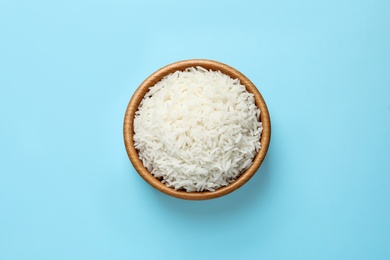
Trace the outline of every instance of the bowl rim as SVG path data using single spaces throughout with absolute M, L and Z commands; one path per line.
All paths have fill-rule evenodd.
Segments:
M 152 186 L 158 190 L 166 194 L 177 198 L 189 200 L 204 200 L 217 198 L 229 194 L 242 186 L 257 172 L 265 157 L 270 143 L 271 131 L 271 123 L 268 108 L 261 94 L 254 84 L 243 74 L 234 68 L 217 61 L 205 59 L 190 59 L 172 63 L 159 69 L 146 78 L 135 91 L 128 104 L 124 118 L 123 131 L 125 147 L 129 158 L 135 169 L 142 178 Z M 153 86 L 165 76 L 177 70 L 183 70 L 189 67 L 195 67 L 200 66 L 208 70 L 220 71 L 228 75 L 233 78 L 238 78 L 241 84 L 245 86 L 248 91 L 254 94 L 256 106 L 261 110 L 260 119 L 262 123 L 263 129 L 261 137 L 261 148 L 254 158 L 252 165 L 233 182 L 226 186 L 220 188 L 215 191 L 189 192 L 178 190 L 168 187 L 150 173 L 143 165 L 134 146 L 133 135 L 133 126 L 135 113 L 138 109 L 140 103 L 144 96 L 149 90 L 149 88 Z

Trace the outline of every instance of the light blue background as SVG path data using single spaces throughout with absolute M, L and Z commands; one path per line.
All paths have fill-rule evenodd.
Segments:
M 344 259 L 390 259 L 390 2 L 385 0 L 343 1 L 117 1 L 28 1 L 0 0 L 0 259 Z M 127 103 L 138 85 L 155 70 L 170 63 L 188 58 L 204 58 L 218 60 L 237 68 L 256 84 L 267 102 L 272 120 L 272 138 L 269 152 L 260 170 L 244 187 L 229 195 L 215 200 L 194 202 L 175 199 L 158 192 L 141 179 L 132 166 L 125 152 L 122 134 L 122 124 Z

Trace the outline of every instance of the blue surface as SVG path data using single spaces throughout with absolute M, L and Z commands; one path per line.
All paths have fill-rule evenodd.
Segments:
M 390 1 L 385 1 L 205 1 L 23 1 L 1 0 L 0 5 L 0 244 L 0 259 L 316 259 L 390 259 Z M 122 125 L 127 103 L 138 85 L 150 74 L 164 65 L 188 58 L 204 58 L 217 60 L 229 64 L 242 72 L 258 86 L 268 104 L 272 121 L 272 138 L 269 152 L 260 170 L 244 187 L 229 195 L 215 200 L 194 202 L 172 198 L 153 189 L 137 175 L 128 158 L 123 144 Z

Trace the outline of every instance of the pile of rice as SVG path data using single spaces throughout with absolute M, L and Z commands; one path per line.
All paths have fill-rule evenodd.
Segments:
M 251 165 L 254 157 L 260 149 L 260 138 L 262 130 L 262 125 L 260 121 L 260 111 L 255 104 L 254 95 L 248 92 L 238 79 L 233 79 L 219 71 L 209 71 L 201 67 L 192 67 L 182 71 L 177 71 L 166 76 L 152 87 L 141 102 L 135 115 L 134 124 L 134 144 L 145 167 L 157 178 L 167 186 L 176 189 L 183 189 L 189 192 L 200 191 L 213 191 L 234 181 Z

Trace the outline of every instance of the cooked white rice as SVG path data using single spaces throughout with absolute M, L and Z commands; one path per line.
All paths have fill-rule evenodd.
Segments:
M 260 138 L 262 130 L 262 125 L 260 121 L 260 111 L 255 104 L 254 95 L 248 92 L 238 79 L 233 79 L 219 71 L 209 71 L 201 67 L 191 68 L 181 71 L 177 71 L 166 76 L 149 90 L 140 104 L 134 120 L 134 144 L 144 165 L 152 174 L 166 185 L 175 189 L 183 189 L 189 192 L 209 190 L 213 191 L 234 181 L 251 165 L 254 157 L 260 149 Z

